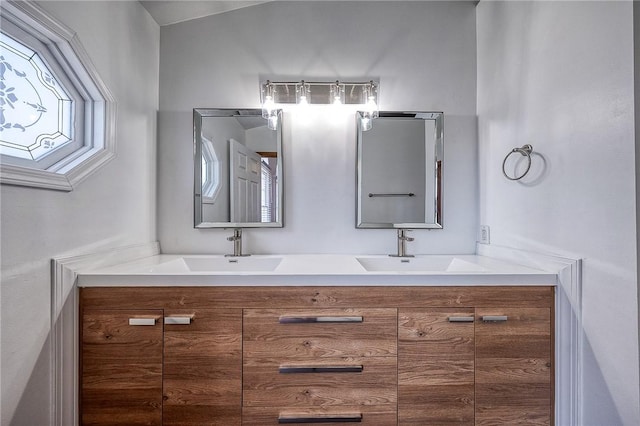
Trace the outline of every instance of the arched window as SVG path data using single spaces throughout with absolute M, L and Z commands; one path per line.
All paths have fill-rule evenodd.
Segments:
M 82 180 L 114 156 L 114 100 L 90 62 L 76 35 L 70 30 L 50 17 L 38 6 L 29 2 L 2 2 L 2 25 L 0 31 L 0 178 L 2 183 L 27 186 L 32 186 L 69 191 Z

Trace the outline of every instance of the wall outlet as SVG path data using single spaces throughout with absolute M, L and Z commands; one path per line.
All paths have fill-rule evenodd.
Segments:
M 481 225 L 479 231 L 479 237 L 478 242 L 484 244 L 490 244 L 490 227 L 487 225 Z

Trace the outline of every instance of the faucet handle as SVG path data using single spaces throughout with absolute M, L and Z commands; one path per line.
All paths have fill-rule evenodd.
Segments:
M 409 237 L 405 234 L 408 232 L 412 231 L 412 229 L 408 229 L 400 228 L 398 230 L 398 237 L 400 240 L 409 241 L 414 241 L 414 239 L 413 237 Z

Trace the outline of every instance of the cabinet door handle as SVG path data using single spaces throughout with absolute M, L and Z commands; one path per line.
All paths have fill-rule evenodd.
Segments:
M 164 317 L 164 324 L 169 325 L 190 325 L 193 318 L 192 314 L 191 316 L 170 316 Z
M 129 318 L 129 322 L 128 322 L 130 326 L 155 326 L 156 324 L 156 320 L 159 318 L 155 318 L 151 317 L 153 318 Z
M 474 317 L 472 316 L 454 316 L 452 317 L 448 317 L 448 321 L 451 322 L 474 322 Z
M 363 323 L 363 316 L 316 316 L 308 317 L 286 316 L 281 316 L 279 319 L 279 323 L 283 324 L 302 323 Z
M 363 418 L 363 414 L 359 413 L 357 414 L 335 415 L 302 416 L 296 416 L 280 415 L 278 419 L 278 424 L 307 423 L 345 423 L 349 422 L 354 423 L 361 423 Z
M 356 366 L 301 366 L 297 367 L 291 366 L 279 366 L 279 372 L 281 374 L 313 373 L 360 373 L 364 370 L 362 365 L 358 365 Z
M 505 322 L 508 320 L 508 316 L 502 315 L 484 315 L 486 316 L 482 316 L 482 321 L 485 322 Z

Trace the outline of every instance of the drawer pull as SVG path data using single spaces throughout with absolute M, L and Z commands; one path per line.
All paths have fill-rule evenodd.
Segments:
M 157 318 L 129 318 L 129 325 L 132 326 L 155 326 Z
M 364 416 L 360 413 L 358 414 L 336 415 L 302 416 L 296 416 L 280 415 L 278 419 L 278 424 L 306 423 L 345 423 L 349 422 L 354 423 L 361 423 Z
M 362 365 L 358 365 L 356 366 L 307 366 L 301 367 L 283 366 L 279 367 L 279 373 L 282 374 L 312 373 L 360 373 L 364 370 Z
M 485 322 L 504 322 L 508 320 L 508 317 L 503 315 L 484 315 L 486 316 L 482 316 L 482 321 Z
M 474 322 L 474 317 L 472 316 L 456 316 L 454 317 L 448 317 L 448 321 L 451 322 Z
M 305 317 L 283 316 L 279 317 L 279 323 L 283 324 L 304 323 L 363 323 L 363 316 L 325 316 Z
M 193 318 L 193 316 L 168 316 L 164 318 L 164 324 L 169 325 L 190 325 Z

